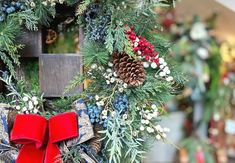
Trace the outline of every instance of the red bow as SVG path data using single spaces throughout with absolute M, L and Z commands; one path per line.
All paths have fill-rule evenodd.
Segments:
M 20 114 L 16 116 L 13 128 L 11 134 L 11 141 L 23 145 L 20 150 L 19 155 L 15 163 L 48 163 L 61 162 L 60 155 L 60 150 L 57 144 L 58 142 L 77 137 L 78 135 L 78 127 L 77 114 L 70 112 L 72 113 L 66 113 L 58 115 L 52 117 L 47 121 L 44 117 L 37 115 L 22 115 Z

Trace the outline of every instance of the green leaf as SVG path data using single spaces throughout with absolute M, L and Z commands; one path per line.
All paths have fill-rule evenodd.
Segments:
M 105 42 L 106 48 L 109 52 L 111 55 L 113 53 L 114 47 L 113 49 L 114 43 L 113 30 L 110 26 L 107 31 L 107 35 L 105 39 Z

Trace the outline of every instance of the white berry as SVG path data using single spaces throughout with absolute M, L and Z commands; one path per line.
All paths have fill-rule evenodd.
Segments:
M 167 70 L 166 73 L 167 74 L 169 75 L 170 74 L 170 70 Z
M 153 105 L 152 103 L 151 108 L 155 110 L 157 107 L 154 103 Z
M 161 65 L 159 66 L 161 70 L 162 69 L 164 68 L 164 65 Z
M 128 85 L 125 83 L 123 85 L 124 88 L 127 88 Z
M 170 76 L 165 79 L 169 82 L 173 80 L 173 78 L 174 77 Z
M 121 93 L 125 90 L 122 88 L 117 89 L 120 91 L 118 92 L 122 92 Z
M 113 76 L 116 77 L 118 76 L 116 72 L 113 72 Z
M 169 67 L 167 65 L 163 70 L 165 73 L 169 70 Z
M 39 102 L 38 101 L 34 101 L 33 103 L 35 106 L 38 105 Z
M 144 126 L 141 126 L 140 129 L 142 131 L 144 131 L 145 127 L 144 129 Z
M 148 133 L 152 133 L 154 131 L 151 127 L 147 127 L 147 129 L 146 129 Z
M 158 135 L 156 135 L 156 139 L 159 140 L 161 139 L 161 137 L 158 133 Z
M 103 110 L 102 113 L 105 117 L 107 114 L 107 110 Z
M 16 108 L 16 110 L 20 110 L 21 109 L 19 105 L 17 105 Z
M 137 54 L 140 55 L 143 53 L 141 51 L 137 51 Z
M 161 72 L 158 74 L 162 77 L 166 75 L 166 73 L 165 72 Z
M 34 107 L 32 101 L 29 101 L 28 106 L 29 106 L 29 110 L 33 109 Z
M 97 64 L 92 64 L 91 67 L 91 69 L 96 69 L 97 68 Z
M 160 130 L 161 128 L 161 126 L 160 125 L 156 125 L 155 128 L 156 130 Z
M 23 99 L 24 102 L 26 102 L 30 99 L 26 96 L 24 96 Z
M 137 37 L 135 41 L 135 42 L 139 42 L 140 41 L 138 37 Z
M 147 62 L 143 62 L 143 64 L 144 68 L 148 68 L 149 67 L 149 63 Z
M 113 63 L 112 62 L 108 62 L 108 65 L 109 67 L 113 67 Z
M 33 101 L 37 101 L 37 97 L 35 96 L 33 96 L 32 99 Z
M 109 68 L 105 70 L 107 71 L 105 72 L 112 73 L 112 69 Z
M 32 111 L 36 114 L 38 111 L 39 110 L 35 109 Z
M 97 95 L 95 95 L 95 100 L 98 101 L 99 100 L 99 96 Z
M 116 79 L 115 78 L 111 78 L 110 82 L 113 83 L 114 83 Z
M 151 63 L 151 68 L 156 69 L 157 68 L 157 64 L 154 62 Z
M 28 108 L 24 107 L 22 109 L 23 112 L 27 111 L 27 109 Z
M 100 106 L 104 106 L 104 101 L 100 101 Z
M 165 66 L 168 64 L 165 62 L 163 62 L 162 65 Z
M 159 63 L 161 64 L 165 62 L 166 61 L 162 58 L 159 58 Z
M 135 42 L 134 45 L 134 47 L 137 47 L 138 46 L 138 42 Z
M 166 134 L 164 132 L 162 135 L 163 138 L 166 138 Z

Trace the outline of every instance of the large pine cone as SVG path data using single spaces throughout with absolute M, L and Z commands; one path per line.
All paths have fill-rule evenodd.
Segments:
M 113 59 L 114 69 L 119 77 L 127 84 L 131 86 L 137 86 L 142 85 L 145 79 L 145 74 L 144 67 L 141 61 L 140 60 L 136 60 L 124 53 L 114 53 L 113 55 Z

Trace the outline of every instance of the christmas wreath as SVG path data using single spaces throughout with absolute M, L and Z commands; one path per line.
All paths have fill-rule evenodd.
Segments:
M 0 159 L 21 162 L 58 162 L 62 161 L 67 162 L 141 162 L 153 140 L 161 140 L 166 142 L 169 129 L 160 125 L 160 121 L 165 112 L 164 104 L 170 96 L 178 93 L 181 89 L 185 79 L 167 54 L 171 46 L 159 33 L 161 27 L 156 23 L 157 17 L 155 9 L 157 7 L 173 5 L 174 1 L 164 0 L 151 0 L 147 1 L 143 0 L 134 1 L 130 0 L 86 0 L 82 1 L 76 0 L 17 0 L 5 0 L 0 3 L 1 12 L 0 17 L 0 57 L 10 72 L 1 72 L 1 79 L 6 85 L 8 93 L 1 95 L 1 102 L 8 103 L 0 106 L 1 110 L 0 137 L 1 142 Z M 19 65 L 19 56 L 16 51 L 24 46 L 16 42 L 17 37 L 21 34 L 23 26 L 30 30 L 37 30 L 39 25 L 49 25 L 56 14 L 56 6 L 60 3 L 74 8 L 74 19 L 77 25 L 83 28 L 85 37 L 81 51 L 83 58 L 84 73 L 76 75 L 64 92 L 72 90 L 85 82 L 89 83 L 83 92 L 71 97 L 62 97 L 49 103 L 39 92 L 29 91 L 22 80 L 16 79 L 14 64 Z

